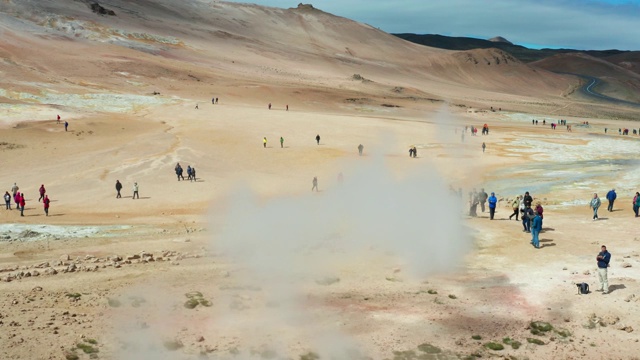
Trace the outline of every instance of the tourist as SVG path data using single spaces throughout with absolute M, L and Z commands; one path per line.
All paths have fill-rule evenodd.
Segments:
M 600 284 L 600 289 L 595 291 L 600 291 L 606 294 L 609 292 L 608 281 L 608 269 L 611 257 L 611 254 L 607 250 L 606 246 L 602 244 L 601 248 L 601 252 L 597 256 L 598 275 Z
M 19 188 L 16 183 L 15 182 L 11 189 L 11 193 L 12 197 L 15 197 L 16 193 L 18 192 Z
M 633 210 L 636 218 L 637 217 L 639 216 L 640 204 L 640 192 L 636 192 L 635 196 L 633 200 Z
M 484 141 L 482 144 L 482 151 L 484 154 L 486 147 L 486 145 Z
M 6 209 L 9 210 L 11 210 L 11 196 L 7 190 L 4 195 L 4 200 L 6 205 Z
M 136 199 L 136 196 L 139 200 L 139 187 L 137 182 L 134 182 L 133 189 L 133 194 L 132 199 Z
M 68 126 L 69 124 L 66 120 L 64 123 L 65 133 L 68 129 Z
M 522 231 L 530 234 L 531 230 L 531 222 L 533 219 L 535 215 L 533 210 L 532 210 L 530 206 L 525 206 L 523 213 L 521 217 L 524 230 Z
M 13 197 L 16 205 L 16 208 L 19 212 L 20 208 L 20 202 L 21 194 L 20 192 L 16 192 Z
M 598 209 L 601 204 L 601 202 L 596 192 L 590 202 L 589 206 L 593 209 L 593 219 L 594 221 L 598 219 L 598 215 L 597 213 Z
M 121 190 L 123 186 L 122 185 L 119 181 L 120 180 L 117 180 L 115 186 L 115 188 L 117 192 L 116 198 L 121 198 Z
M 512 202 L 512 206 L 513 212 L 509 217 L 509 220 L 511 220 L 514 215 L 517 222 L 519 220 L 520 202 L 520 196 L 516 196 Z
M 270 110 L 272 106 L 272 105 L 270 102 L 268 105 L 268 109 Z
M 318 133 L 316 137 L 315 137 L 317 144 L 318 145 L 319 145 L 320 139 L 321 139 L 319 134 Z
M 263 148 L 266 148 L 267 144 L 267 138 L 265 137 L 263 137 Z
M 608 211 L 611 212 L 613 211 L 613 207 L 615 199 L 617 198 L 617 195 L 614 188 L 607 193 L 606 198 L 608 201 Z
M 534 216 L 531 227 L 532 239 L 531 244 L 537 249 L 541 248 L 540 247 L 539 242 L 539 234 L 542 228 L 542 219 L 540 215 L 537 211 L 534 211 Z
M 196 171 L 195 167 L 193 167 L 191 168 L 192 174 L 192 181 L 197 181 L 196 176 Z
M 283 136 L 282 138 L 281 136 L 280 139 L 281 148 L 283 148 L 284 140 Z
M 544 210 L 540 202 L 537 202 L 536 207 L 534 211 L 537 212 L 541 219 L 541 226 L 544 218 L 543 213 Z
M 498 200 L 496 197 L 494 192 L 492 192 L 490 198 L 489 196 L 488 201 L 490 216 L 490 220 L 493 220 Z
M 21 214 L 21 216 L 24 216 L 24 210 L 26 202 L 25 199 L 24 194 L 20 194 L 19 197 L 20 197 L 19 202 Z
M 312 192 L 315 189 L 316 192 L 318 192 L 318 182 L 317 177 L 314 177 L 312 181 Z
M 359 156 L 362 156 L 363 155 L 363 151 L 364 147 L 362 144 L 359 144 L 358 148 Z
M 47 217 L 49 213 L 50 199 L 48 197 L 48 195 L 45 195 L 44 200 L 43 198 L 44 210 Z
M 532 196 L 530 195 L 528 191 L 524 194 L 523 200 L 525 207 L 531 207 L 533 200 Z
M 39 202 L 44 198 L 46 191 L 46 190 L 43 184 L 42 184 L 40 188 L 39 187 L 39 192 L 40 196 L 38 200 Z
M 478 194 L 480 206 L 481 206 L 481 210 L 484 214 L 485 210 L 485 203 L 486 203 L 488 198 L 488 194 L 485 191 L 483 187 L 480 191 L 480 193 Z
M 191 181 L 192 179 L 192 170 L 190 165 L 188 165 L 187 170 L 188 177 L 187 179 Z

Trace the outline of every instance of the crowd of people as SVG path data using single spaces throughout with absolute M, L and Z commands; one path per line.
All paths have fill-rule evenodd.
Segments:
M 16 182 L 11 188 L 11 193 L 8 191 L 6 191 L 3 197 L 5 202 L 6 210 L 12 210 L 11 206 L 12 200 L 15 204 L 16 210 L 20 211 L 20 216 L 24 217 L 24 212 L 26 204 L 26 199 L 24 191 L 22 192 L 19 191 L 20 189 Z M 49 210 L 51 201 L 46 193 L 46 189 L 43 183 L 38 190 L 40 196 L 37 202 L 42 202 L 45 216 L 49 216 Z

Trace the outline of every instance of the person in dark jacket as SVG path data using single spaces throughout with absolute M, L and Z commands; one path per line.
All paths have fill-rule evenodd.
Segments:
M 611 212 L 613 211 L 613 206 L 614 202 L 617 197 L 617 195 L 614 188 L 607 193 L 606 198 L 608 201 L 608 211 Z
M 607 250 L 606 246 L 602 245 L 601 247 L 601 251 L 596 258 L 598 267 L 598 275 L 601 286 L 597 291 L 601 291 L 605 294 L 609 293 L 608 282 L 608 271 L 609 263 L 611 258 L 611 254 Z
M 316 137 L 315 137 L 317 144 L 318 145 L 319 145 L 320 139 L 321 139 L 319 134 L 318 133 Z
M 533 200 L 532 196 L 530 195 L 528 191 L 524 194 L 523 200 L 525 207 L 531 207 Z
M 534 211 L 534 215 L 531 228 L 532 238 L 531 244 L 537 249 L 541 248 L 540 247 L 539 242 L 539 234 L 542 228 L 542 220 L 540 216 L 541 215 Z
M 4 195 L 5 205 L 6 203 L 6 208 L 7 210 L 11 210 L 11 196 L 7 190 Z
M 479 191 L 481 192 L 478 195 L 482 213 L 483 212 L 485 212 L 485 204 L 488 198 L 488 195 L 483 188 Z
M 117 192 L 116 198 L 121 198 L 121 194 L 120 192 L 123 186 L 122 185 L 119 181 L 120 180 L 117 180 L 115 186 L 115 188 Z
M 523 231 L 529 233 L 531 232 L 531 222 L 534 217 L 534 213 L 532 209 L 529 207 L 525 206 L 522 216 L 521 215 L 522 222 L 524 229 Z
M 497 204 L 498 199 L 496 197 L 494 192 L 492 192 L 490 197 L 488 199 L 488 203 L 490 215 L 490 220 L 493 220 Z

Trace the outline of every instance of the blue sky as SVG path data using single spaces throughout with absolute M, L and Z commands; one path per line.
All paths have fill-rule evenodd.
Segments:
M 640 0 L 434 0 L 323 0 L 317 1 L 307 0 L 301 2 L 313 4 L 317 8 L 341 16 L 369 24 L 391 33 L 407 32 L 425 34 L 439 34 L 451 36 L 467 36 L 487 39 L 496 36 L 502 36 L 514 43 L 538 48 L 543 47 L 603 50 L 607 49 L 640 50 Z M 268 0 L 240 1 L 232 0 L 238 2 L 247 2 L 270 6 L 285 8 L 296 7 L 300 0 Z

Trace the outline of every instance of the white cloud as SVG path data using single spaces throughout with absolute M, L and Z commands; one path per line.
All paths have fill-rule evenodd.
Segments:
M 313 1 L 315 7 L 334 14 L 370 24 L 390 33 L 410 32 L 486 38 L 500 35 L 515 43 L 567 47 L 579 49 L 611 49 L 640 50 L 640 25 L 640 1 L 628 1 L 546 0 L 398 0 L 391 1 L 373 0 Z M 296 6 L 299 1 L 281 0 L 254 0 L 257 4 L 287 8 Z

